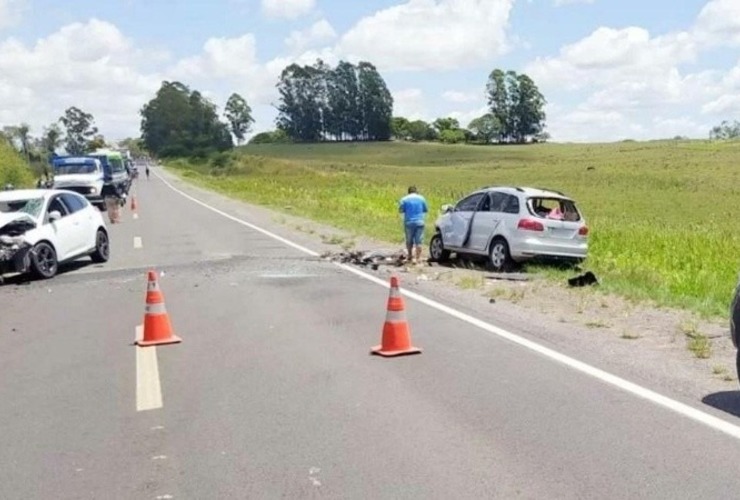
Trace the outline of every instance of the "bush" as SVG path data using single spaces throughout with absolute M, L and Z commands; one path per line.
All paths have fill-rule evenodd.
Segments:
M 283 144 L 292 142 L 291 140 L 284 131 L 278 129 L 274 131 L 270 132 L 263 132 L 255 135 L 249 142 L 249 144 L 275 144 L 273 143 Z
M 18 188 L 23 187 L 32 187 L 34 181 L 32 172 L 28 165 L 13 147 L 5 141 L 0 138 L 0 187 L 10 184 Z

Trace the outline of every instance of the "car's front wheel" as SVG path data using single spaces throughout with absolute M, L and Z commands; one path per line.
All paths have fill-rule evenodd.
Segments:
M 499 237 L 493 240 L 490 247 L 489 256 L 489 266 L 492 271 L 497 272 L 505 272 L 511 269 L 513 264 L 513 261 L 510 254 L 508 243 L 504 239 Z
M 52 246 L 46 242 L 41 242 L 33 247 L 31 254 L 31 270 L 34 276 L 41 279 L 49 279 L 55 276 L 58 270 L 58 264 L 56 252 Z
M 445 262 L 449 260 L 451 252 L 445 249 L 441 235 L 438 231 L 433 236 L 430 241 L 430 248 L 429 250 L 431 261 L 440 263 Z
M 108 261 L 110 256 L 110 247 L 109 240 L 108 236 L 104 230 L 98 229 L 96 237 L 96 245 L 95 249 L 91 255 L 92 261 L 96 263 L 103 263 Z

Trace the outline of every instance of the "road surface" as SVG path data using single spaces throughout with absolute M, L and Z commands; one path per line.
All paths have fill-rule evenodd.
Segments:
M 421 498 L 671 498 L 731 498 L 740 495 L 740 430 L 733 436 L 737 419 L 711 412 L 730 428 L 725 432 L 621 388 L 419 301 L 405 300 L 414 343 L 425 349 L 421 355 L 392 359 L 369 356 L 369 349 L 380 341 L 388 289 L 227 217 L 236 203 L 219 201 L 220 214 L 174 191 L 157 173 L 137 183 L 138 219 L 126 208 L 123 224 L 111 226 L 112 260 L 102 267 L 81 261 L 50 281 L 1 286 L 0 333 L 0 498 L 26 499 Z M 184 342 L 147 351 L 132 345 L 143 318 L 147 269 L 156 268 L 173 326 Z M 687 402 L 709 416 L 710 409 Z

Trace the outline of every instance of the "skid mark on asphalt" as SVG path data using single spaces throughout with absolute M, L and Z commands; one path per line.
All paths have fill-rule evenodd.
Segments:
M 163 404 L 157 354 L 156 347 L 142 347 L 136 346 L 136 402 L 137 412 L 153 410 L 162 408 Z M 143 337 L 143 326 L 139 325 L 136 329 L 136 340 L 141 340 Z
M 595 379 L 676 413 L 736 439 L 740 440 L 740 427 L 720 418 L 646 388 L 566 355 L 453 308 L 414 292 L 402 289 L 402 294 L 410 299 L 469 324 L 496 338 L 504 339 Z M 260 227 L 238 218 L 195 198 L 174 186 L 156 172 L 155 175 L 171 190 L 196 204 L 243 226 L 283 243 L 288 246 L 315 257 L 320 255 L 316 252 Z M 388 282 L 345 264 L 334 262 L 334 265 L 357 276 L 386 288 L 390 288 Z
M 137 236 L 138 237 L 134 237 L 133 241 L 133 245 L 134 249 L 142 249 L 143 247 L 143 242 L 142 238 Z

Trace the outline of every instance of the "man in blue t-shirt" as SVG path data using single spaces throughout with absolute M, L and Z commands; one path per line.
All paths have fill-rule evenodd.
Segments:
M 399 213 L 403 214 L 404 222 L 406 244 L 408 253 L 408 260 L 414 264 L 421 259 L 422 246 L 425 224 L 425 218 L 428 211 L 427 204 L 425 198 L 419 194 L 415 185 L 408 188 L 408 194 L 401 199 L 399 203 Z

